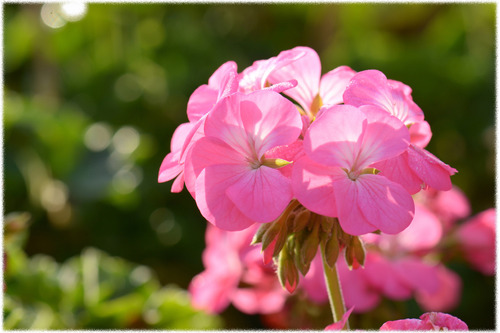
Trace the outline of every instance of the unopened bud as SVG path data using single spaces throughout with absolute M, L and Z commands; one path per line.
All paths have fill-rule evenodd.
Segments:
M 259 228 L 253 238 L 251 244 L 252 245 L 262 242 L 262 240 L 263 236 L 268 229 L 272 226 L 272 222 L 270 223 L 263 223 Z
M 270 222 L 271 226 L 265 231 L 262 237 L 262 250 L 265 250 L 270 244 L 278 235 L 279 234 L 281 229 L 281 225 L 280 224 L 275 222 Z
M 293 232 L 297 232 L 300 231 L 306 227 L 310 220 L 311 213 L 309 210 L 305 209 L 296 214 L 294 219 L 293 222 Z
M 311 232 L 307 236 L 301 245 L 300 258 L 305 267 L 307 267 L 307 272 L 301 272 L 305 275 L 307 273 L 309 266 L 311 262 L 314 258 L 316 254 L 320 239 L 319 238 L 319 224 L 316 224 Z
M 340 252 L 340 245 L 338 240 L 337 237 L 332 237 L 327 241 L 326 241 L 324 253 L 326 260 L 327 263 L 330 268 L 333 268 L 336 263 L 337 260 Z
M 299 280 L 298 272 L 293 259 L 290 254 L 290 250 L 289 246 L 293 244 L 287 243 L 283 248 L 279 255 L 278 266 L 278 275 L 281 285 L 285 288 L 291 293 L 295 290 Z
M 356 236 L 352 238 L 352 241 L 350 246 L 351 248 L 352 246 L 353 250 L 354 257 L 358 264 L 364 267 L 365 258 L 365 254 L 366 252 L 363 243 L 360 239 L 360 238 Z
M 321 226 L 324 232 L 328 234 L 330 234 L 332 231 L 334 226 L 334 222 L 333 218 L 328 217 L 324 217 L 322 218 L 321 219 Z
M 292 163 L 292 162 L 277 158 L 278 159 L 262 159 L 261 162 L 262 165 L 265 166 L 276 169 L 287 165 Z

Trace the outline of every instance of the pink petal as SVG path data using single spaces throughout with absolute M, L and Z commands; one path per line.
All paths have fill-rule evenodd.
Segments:
M 328 296 L 326 288 L 321 255 L 317 254 L 311 263 L 310 268 L 305 277 L 302 278 L 299 284 L 300 288 L 304 290 L 306 294 L 308 299 L 318 304 L 325 304 L 328 300 Z
M 260 223 L 270 222 L 278 218 L 289 203 L 292 198 L 292 192 L 290 182 L 287 178 L 282 175 L 278 170 L 263 166 L 253 170 L 249 169 L 231 185 L 226 190 L 226 195 L 242 213 L 252 220 Z
M 389 331 L 393 330 L 400 331 L 404 331 L 427 330 L 433 330 L 432 326 L 426 323 L 424 323 L 419 319 L 400 319 L 402 320 L 389 321 L 383 324 L 380 328 L 381 331 Z
M 441 161 L 431 153 L 414 145 L 410 145 L 408 151 L 408 164 L 413 171 L 421 178 L 423 182 L 434 189 L 446 191 L 451 189 L 452 187 L 450 176 L 456 173 L 457 170 L 449 166 Z
M 160 183 L 168 181 L 174 178 L 183 170 L 183 166 L 179 164 L 179 152 L 174 153 L 170 152 L 172 153 L 167 154 L 161 164 L 158 177 L 158 182 Z
M 286 94 L 292 98 L 303 107 L 306 112 L 310 112 L 311 105 L 318 92 L 321 73 L 321 65 L 319 57 L 315 51 L 308 47 L 294 47 L 296 48 L 283 52 L 305 53 L 303 56 L 287 65 L 280 68 L 272 72 L 268 79 L 272 84 L 287 81 L 291 79 L 297 80 L 298 84 L 295 88 L 286 91 Z
M 343 94 L 350 80 L 357 72 L 353 70 L 347 66 L 340 66 L 329 72 L 323 75 L 321 78 L 319 89 L 319 93 L 322 99 L 323 104 L 330 105 L 343 103 Z
M 334 167 L 329 167 L 318 164 L 312 161 L 306 156 L 305 156 L 294 162 L 292 174 L 292 186 L 294 195 L 300 203 L 310 210 L 318 214 L 333 217 L 337 217 L 337 212 L 333 188 L 333 182 L 335 178 L 335 174 L 340 172 L 344 173 L 341 169 Z
M 367 123 L 366 115 L 358 109 L 351 106 L 337 105 L 326 109 L 321 114 L 310 126 L 304 140 L 304 148 L 309 157 L 316 162 L 330 166 L 337 166 L 351 169 L 361 148 L 361 143 Z
M 282 159 L 291 162 L 297 161 L 301 157 L 305 155 L 303 148 L 303 140 L 296 140 L 293 144 L 278 146 L 271 149 L 266 152 L 265 158 L 270 159 Z M 294 163 L 285 166 L 278 169 L 286 178 L 291 178 L 294 165 Z
M 210 222 L 222 229 L 230 231 L 244 230 L 256 222 L 245 216 L 234 204 L 232 200 L 227 197 L 226 193 L 226 189 L 234 183 L 248 171 L 247 167 L 239 165 L 210 165 L 202 170 L 196 180 L 195 188 L 197 205 L 202 215 Z
M 355 106 L 370 105 L 381 107 L 399 119 L 406 125 L 423 120 L 423 113 L 417 105 L 412 100 L 406 85 L 394 83 L 398 81 L 388 81 L 386 77 L 382 72 L 375 70 L 367 70 L 358 73 L 352 78 L 343 96 L 344 103 Z
M 237 64 L 233 61 L 228 61 L 220 66 L 212 75 L 209 79 L 208 82 L 209 86 L 216 88 L 220 87 L 223 83 L 229 72 L 236 72 L 237 70 Z
M 398 233 L 405 229 L 413 219 L 414 211 L 414 204 L 411 195 L 402 187 L 398 184 L 394 183 L 379 175 L 363 174 L 357 180 L 353 181 L 346 176 L 344 179 L 337 181 L 334 187 L 335 197 L 337 205 L 339 221 L 344 231 L 354 235 L 360 235 L 377 229 L 385 233 L 392 234 Z
M 422 121 L 420 122 L 414 123 L 409 129 L 411 139 L 411 143 L 421 148 L 425 148 L 430 141 L 432 136 L 432 134 L 430 126 L 428 122 L 426 121 Z
M 410 194 L 414 194 L 418 192 L 422 189 L 422 181 L 412 169 L 410 168 L 408 160 L 408 151 L 406 151 L 401 154 L 393 158 L 377 162 L 371 165 L 375 168 L 381 171 L 378 175 L 384 176 L 388 179 L 403 186 Z
M 427 322 L 432 324 L 436 328 L 445 328 L 448 330 L 465 331 L 469 329 L 465 322 L 455 317 L 445 313 L 437 312 L 424 313 L 420 318 L 423 322 Z
M 173 193 L 179 193 L 183 190 L 184 186 L 184 173 L 185 172 L 181 171 L 178 176 L 174 181 L 172 184 L 171 191 Z
M 187 106 L 187 112 L 188 118 L 190 122 L 194 122 L 198 121 L 201 117 L 210 111 L 217 102 L 217 98 L 219 93 L 218 88 L 214 88 L 207 85 L 202 85 L 195 90 L 191 95 L 188 101 Z
M 238 276 L 225 274 L 220 270 L 206 270 L 196 276 L 191 282 L 189 287 L 189 291 L 191 295 L 191 303 L 194 308 L 206 311 L 210 313 L 221 313 L 230 303 L 230 296 L 236 287 L 239 280 Z
M 357 158 L 356 165 L 356 169 L 361 170 L 375 162 L 391 158 L 397 156 L 406 150 L 408 146 L 410 138 L 408 130 L 404 124 L 398 119 L 388 114 L 380 108 L 372 106 L 362 106 L 359 108 L 367 117 L 368 121 L 363 138 L 361 150 Z
M 344 327 L 350 315 L 354 308 L 355 307 L 352 307 L 348 310 L 347 310 L 339 321 L 327 326 L 325 329 L 326 330 L 342 330 Z
M 364 271 L 365 269 L 366 279 L 383 294 L 388 297 L 395 300 L 404 300 L 410 298 L 412 292 L 411 287 L 406 282 L 406 281 L 400 278 L 397 273 L 397 265 L 381 255 L 374 253 L 369 253 L 366 257 Z

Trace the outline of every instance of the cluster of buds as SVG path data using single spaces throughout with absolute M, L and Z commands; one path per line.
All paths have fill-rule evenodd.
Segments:
M 330 268 L 334 268 L 340 253 L 344 249 L 346 263 L 351 269 L 363 266 L 365 258 L 365 250 L 362 242 L 359 237 L 345 233 L 340 226 L 338 219 L 319 215 L 308 210 L 296 200 L 292 200 L 280 217 L 272 222 L 261 225 L 253 239 L 252 244 L 262 243 L 262 250 L 265 264 L 270 263 L 273 258 L 278 268 L 278 276 L 282 286 L 292 293 L 296 288 L 299 281 L 299 271 L 304 277 L 308 273 L 312 262 L 316 255 L 319 247 L 323 258 Z

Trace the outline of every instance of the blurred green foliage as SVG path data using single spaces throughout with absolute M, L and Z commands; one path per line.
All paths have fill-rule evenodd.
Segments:
M 242 70 L 256 60 L 269 58 L 284 50 L 300 45 L 313 47 L 321 57 L 324 73 L 340 65 L 347 65 L 356 70 L 379 69 L 392 79 L 411 85 L 415 102 L 422 108 L 434 134 L 428 149 L 460 172 L 451 179 L 470 199 L 474 213 L 494 206 L 495 4 L 225 4 L 166 4 L 90 4 L 83 18 L 76 21 L 66 20 L 63 27 L 51 28 L 41 18 L 42 5 L 36 4 L 4 4 L 4 212 L 26 211 L 32 216 L 31 231 L 26 243 L 26 277 L 14 283 L 25 283 L 38 274 L 49 282 L 62 267 L 75 267 L 91 255 L 98 260 L 112 260 L 97 250 L 81 251 L 86 248 L 94 248 L 151 268 L 157 275 L 161 284 L 174 284 L 185 289 L 191 278 L 202 270 L 201 253 L 204 246 L 205 223 L 189 193 L 171 194 L 169 184 L 157 184 L 157 175 L 162 159 L 169 151 L 169 142 L 174 129 L 187 119 L 185 112 L 188 98 L 225 61 L 234 60 Z M 467 292 L 458 312 L 471 328 L 493 328 L 494 320 L 492 298 L 487 298 L 480 304 Z M 231 307 L 224 316 L 228 328 L 261 327 L 257 317 L 243 316 Z M 479 275 L 464 274 L 464 286 L 476 290 L 478 295 L 493 294 L 492 283 L 485 283 Z M 30 306 L 54 315 L 53 325 L 68 325 L 63 312 L 60 317 L 39 297 Z M 98 324 L 106 326 L 124 319 L 111 313 Z M 81 296 L 64 296 L 59 286 L 46 289 L 61 299 Z M 9 299 L 6 304 L 15 316 L 19 300 Z M 129 266 L 116 259 L 123 278 Z M 88 312 L 84 319 L 97 325 L 97 318 Z M 144 291 L 130 295 L 145 297 Z M 53 269 L 44 273 L 40 268 Z M 61 17 L 52 17 L 54 23 Z
M 42 254 L 27 258 L 21 247 L 26 236 L 29 213 L 17 213 L 6 216 L 4 229 L 6 253 L 5 283 L 7 291 L 4 301 L 4 329 L 34 329 L 38 330 L 59 329 L 214 329 L 222 327 L 220 318 L 192 309 L 187 292 L 175 286 L 161 286 L 151 269 L 142 265 L 135 265 L 120 258 L 111 256 L 95 248 L 85 248 L 81 255 L 70 258 L 60 265 L 52 257 Z

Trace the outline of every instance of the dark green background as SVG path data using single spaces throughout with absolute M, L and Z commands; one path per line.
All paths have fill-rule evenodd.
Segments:
M 171 194 L 169 184 L 157 184 L 157 175 L 162 159 L 169 151 L 169 142 L 174 129 L 187 119 L 185 112 L 188 98 L 224 61 L 235 60 L 240 72 L 255 60 L 266 59 L 299 45 L 313 47 L 320 56 L 324 73 L 340 65 L 347 65 L 356 70 L 379 69 L 389 78 L 401 81 L 412 87 L 414 101 L 422 108 L 434 134 L 427 149 L 460 171 L 451 180 L 469 196 L 474 214 L 494 205 L 495 73 L 495 4 L 208 4 L 90 4 L 85 18 L 58 29 L 46 27 L 40 19 L 40 5 L 4 4 L 4 212 L 25 211 L 32 215 L 30 235 L 25 248 L 29 255 L 44 253 L 61 262 L 90 246 L 154 269 L 163 285 L 170 282 L 186 289 L 191 278 L 202 270 L 201 253 L 204 247 L 205 223 L 189 193 Z M 493 279 L 484 277 L 456 263 L 455 268 L 464 277 L 464 299 L 455 314 L 468 323 L 470 328 L 494 328 Z M 83 138 L 88 126 L 105 121 L 115 132 L 123 126 L 132 126 L 140 136 L 139 146 L 131 155 L 123 155 L 116 168 L 108 166 L 116 154 L 112 146 L 103 151 L 93 152 L 86 147 Z M 40 179 L 62 181 L 68 189 L 69 218 L 48 213 L 40 196 Z M 244 316 L 231 308 L 225 316 L 228 327 L 260 327 L 258 317 Z M 129 177 L 141 180 L 128 194 L 117 190 L 113 182 L 127 181 Z M 418 317 L 422 311 L 410 303 L 409 317 Z M 120 89 L 131 92 L 121 97 L 117 93 Z

